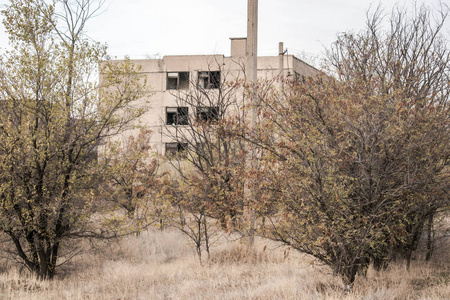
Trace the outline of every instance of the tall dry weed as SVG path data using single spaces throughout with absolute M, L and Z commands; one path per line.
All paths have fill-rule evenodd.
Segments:
M 237 240 L 231 241 L 223 240 L 212 250 L 210 261 L 201 265 L 191 244 L 178 232 L 167 230 L 162 232 L 157 230 L 150 230 L 137 236 L 132 236 L 116 241 L 94 247 L 87 245 L 84 253 L 61 268 L 56 279 L 52 281 L 39 281 L 25 271 L 10 265 L 0 273 L 0 299 L 26 300 L 31 299 L 107 299 L 346 299 L 350 300 L 413 299 L 450 299 L 450 276 L 447 252 L 440 250 L 431 263 L 425 263 L 421 260 L 414 261 L 409 273 L 401 263 L 391 265 L 387 270 L 378 272 L 372 268 L 368 270 L 367 277 L 358 277 L 352 291 L 346 290 L 340 279 L 334 276 L 329 268 L 322 265 L 312 258 L 280 245 L 263 239 L 256 239 L 255 247 L 251 248 Z

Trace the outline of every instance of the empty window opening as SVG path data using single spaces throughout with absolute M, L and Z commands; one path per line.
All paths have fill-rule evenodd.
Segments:
M 217 121 L 219 118 L 219 108 L 217 107 L 198 107 L 197 110 L 197 120 L 200 121 Z
M 304 75 L 302 75 L 299 73 L 295 71 L 294 72 L 294 81 L 299 82 L 305 83 L 306 81 L 306 79 Z
M 167 107 L 166 110 L 166 124 L 169 125 L 188 125 L 188 107 Z
M 200 71 L 198 74 L 198 86 L 205 89 L 218 89 L 220 86 L 220 71 Z
M 170 72 L 168 73 L 167 74 L 167 88 L 168 90 L 173 89 L 189 89 L 189 72 Z
M 186 143 L 180 143 L 175 142 L 171 143 L 166 143 L 165 146 L 165 155 L 168 156 L 180 155 L 184 155 L 186 150 L 187 150 L 188 144 Z

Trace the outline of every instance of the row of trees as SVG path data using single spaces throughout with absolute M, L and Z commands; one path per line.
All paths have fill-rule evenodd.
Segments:
M 10 241 L 14 254 L 31 270 L 43 278 L 51 278 L 62 257 L 70 258 L 77 251 L 80 238 L 112 238 L 140 230 L 151 223 L 178 228 L 193 241 L 201 260 L 203 249 L 209 255 L 216 233 L 230 230 L 244 236 L 255 233 L 276 240 L 315 257 L 331 267 L 347 284 L 352 284 L 357 273 L 364 274 L 371 262 L 380 269 L 396 258 L 410 260 L 426 227 L 432 226 L 435 214 L 449 207 L 449 116 L 450 54 L 441 31 L 449 10 L 443 6 L 438 17 L 425 8 L 419 8 L 410 16 L 398 10 L 391 13 L 389 31 L 382 30 L 383 13 L 380 9 L 368 18 L 367 30 L 361 33 L 340 35 L 330 51 L 328 74 L 310 78 L 282 78 L 269 82 L 225 81 L 228 76 L 222 76 L 216 90 L 199 88 L 176 94 L 182 106 L 211 107 L 209 111 L 188 120 L 188 125 L 171 130 L 174 139 L 186 146 L 182 156 L 169 157 L 165 162 L 171 168 L 161 168 L 161 159 L 153 155 L 149 146 L 150 131 L 142 129 L 139 135 L 122 141 L 110 138 L 137 128 L 134 121 L 145 112 L 145 107 L 134 102 L 147 94 L 144 78 L 130 61 L 111 64 L 106 61 L 106 48 L 90 41 L 83 34 L 86 22 L 97 10 L 92 0 L 73 1 L 13 0 L 3 13 L 13 49 L 2 55 L 0 63 L 0 230 Z M 250 107 L 258 109 L 257 125 L 248 126 Z M 256 149 L 257 163 L 249 163 L 250 149 Z M 97 78 L 99 65 L 102 76 L 101 85 L 92 79 Z M 254 191 L 250 200 L 247 189 Z
M 218 93 L 202 90 L 177 95 L 181 103 L 202 106 L 234 107 L 214 120 L 192 119 L 187 128 L 179 129 L 173 137 L 189 145 L 182 159 L 195 168 L 185 168 L 176 162 L 181 180 L 197 196 L 186 198 L 186 204 L 179 208 L 202 218 L 205 229 L 207 217 L 216 220 L 226 217 L 232 220 L 228 228 L 246 235 L 254 228 L 259 234 L 311 255 L 328 265 L 350 286 L 358 273 L 364 274 L 371 263 L 378 269 L 386 267 L 394 259 L 404 259 L 408 267 L 425 229 L 429 231 L 428 258 L 432 252 L 431 231 L 435 214 L 448 208 L 450 125 L 449 121 L 450 53 L 441 31 L 447 18 L 448 8 L 444 7 L 436 14 L 424 7 L 418 7 L 411 15 L 399 9 L 392 11 L 386 31 L 383 12 L 380 8 L 368 17 L 366 30 L 360 33 L 342 33 L 328 52 L 328 74 L 311 78 L 280 78 L 274 82 L 263 81 L 250 85 L 243 82 L 223 83 Z M 258 106 L 258 121 L 256 126 L 249 126 L 247 112 L 254 106 Z M 258 164 L 249 163 L 251 145 L 256 146 Z M 252 199 L 247 198 L 245 192 L 247 188 L 255 192 Z M 205 248 L 208 252 L 208 235 L 204 232 Z

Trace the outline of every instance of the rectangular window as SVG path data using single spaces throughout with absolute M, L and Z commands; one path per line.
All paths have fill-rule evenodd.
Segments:
M 197 120 L 206 122 L 207 121 L 217 121 L 219 118 L 219 108 L 217 107 L 198 107 L 197 110 Z
M 167 88 L 168 90 L 177 89 L 175 90 L 182 89 L 189 89 L 189 72 L 170 72 L 168 73 L 167 74 Z
M 166 110 L 166 125 L 188 125 L 188 107 L 167 107 Z
M 188 146 L 188 144 L 186 143 L 179 143 L 175 142 L 173 143 L 166 143 L 165 146 L 165 154 L 166 156 L 183 155 L 185 152 Z
M 220 86 L 220 72 L 218 71 L 200 71 L 198 74 L 198 86 L 205 89 L 218 89 Z

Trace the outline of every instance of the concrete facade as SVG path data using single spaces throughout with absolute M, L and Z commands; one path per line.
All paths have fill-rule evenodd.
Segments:
M 210 90 L 213 94 L 218 80 L 222 82 L 245 78 L 245 68 L 246 38 L 231 38 L 231 57 L 226 57 L 222 55 L 197 55 L 165 56 L 161 59 L 152 59 L 132 60 L 133 63 L 142 67 L 141 73 L 146 76 L 148 84 L 152 92 L 151 96 L 141 101 L 147 101 L 149 109 L 140 119 L 141 124 L 151 129 L 153 133 L 151 140 L 151 145 L 154 151 L 164 155 L 168 151 L 177 151 L 177 146 L 173 138 L 172 126 L 183 126 L 183 121 L 179 118 L 186 113 L 190 116 L 197 114 L 207 113 L 198 109 L 208 110 L 207 107 L 198 108 L 188 106 L 187 112 L 181 109 L 179 93 L 185 93 L 190 90 L 196 89 L 199 84 L 202 88 Z M 257 79 L 272 79 L 279 75 L 288 76 L 313 76 L 319 73 L 316 69 L 293 56 L 281 53 L 275 56 L 257 57 Z

